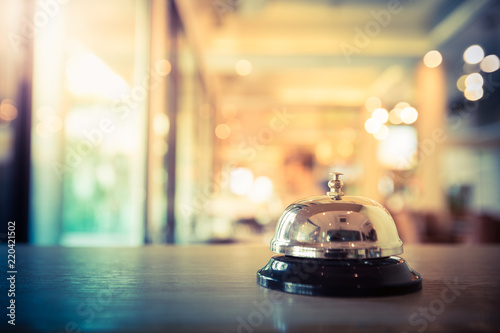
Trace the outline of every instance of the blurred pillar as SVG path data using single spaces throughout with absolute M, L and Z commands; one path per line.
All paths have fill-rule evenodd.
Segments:
M 445 71 L 442 64 L 435 68 L 428 68 L 422 62 L 417 66 L 416 77 L 416 103 L 419 114 L 416 126 L 418 137 L 418 166 L 416 170 L 416 177 L 419 190 L 418 198 L 414 204 L 414 208 L 429 213 L 443 213 L 446 207 L 445 196 L 441 175 L 442 169 L 441 157 L 447 137 L 445 124 L 446 110 L 446 88 Z
M 171 72 L 168 78 L 167 89 L 166 93 L 168 97 L 167 115 L 170 123 L 167 139 L 168 150 L 165 156 L 164 163 L 167 174 L 167 178 L 166 191 L 167 195 L 166 228 L 166 242 L 171 244 L 175 242 L 175 228 L 176 224 L 175 215 L 176 183 L 177 159 L 177 116 L 179 100 L 179 91 L 180 75 L 178 65 L 179 61 L 178 56 L 178 48 L 179 44 L 178 35 L 182 32 L 182 28 L 177 9 L 173 1 L 169 1 L 168 6 L 167 15 L 169 23 L 168 29 L 170 36 L 169 49 L 171 68 Z
M 168 149 L 167 138 L 170 127 L 170 121 L 168 107 L 168 80 L 164 77 L 170 74 L 171 66 L 168 55 L 170 42 L 169 19 L 169 8 L 168 3 L 162 0 L 152 0 L 150 4 L 150 18 L 151 22 L 150 31 L 150 61 L 153 74 L 149 76 L 149 102 L 147 139 L 148 143 L 147 170 L 146 174 L 147 194 L 145 217 L 145 243 L 161 243 L 166 241 L 166 212 L 165 208 L 167 204 L 166 189 L 167 176 L 164 169 L 164 163 L 165 155 Z
M 12 109 L 3 109 L 0 115 L 0 220 L 6 227 L 8 221 L 15 221 L 15 241 L 20 242 L 28 242 L 29 213 L 31 130 L 31 106 L 33 47 L 33 38 L 29 38 L 26 24 L 17 18 L 22 17 L 32 17 L 34 12 L 34 6 L 33 2 L 14 1 L 0 1 L 0 31 L 3 37 L 0 43 L 0 56 L 2 60 L 0 64 L 0 100 L 3 105 L 11 105 Z M 0 239 L 7 238 L 7 227 L 0 232 Z
M 367 118 L 365 115 L 366 112 L 363 108 L 362 113 L 364 115 L 359 118 L 363 121 L 359 128 L 362 128 L 362 145 L 363 149 L 362 151 L 363 179 L 360 185 L 361 190 L 360 195 L 374 200 L 381 203 L 384 199 L 378 190 L 378 181 L 383 172 L 382 166 L 377 157 L 377 152 L 379 141 L 371 134 L 364 130 L 364 123 Z

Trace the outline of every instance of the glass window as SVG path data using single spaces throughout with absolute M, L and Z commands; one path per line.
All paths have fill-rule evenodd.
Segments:
M 32 239 L 35 244 L 90 245 L 134 245 L 143 243 L 144 236 L 147 103 L 151 72 L 149 65 L 149 15 L 148 1 L 100 1 L 70 2 L 63 4 L 44 26 L 39 29 L 34 41 L 33 128 Z M 34 11 L 45 11 L 41 1 Z

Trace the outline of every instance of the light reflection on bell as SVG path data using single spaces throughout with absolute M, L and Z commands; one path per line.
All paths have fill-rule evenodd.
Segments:
M 333 178 L 329 183 L 330 191 L 324 196 L 309 197 L 295 202 L 285 209 L 278 221 L 274 237 L 271 242 L 271 250 L 279 254 L 271 258 L 268 264 L 257 272 L 257 282 L 262 286 L 287 292 L 310 295 L 341 296 L 369 296 L 402 294 L 420 290 L 422 286 L 422 277 L 409 267 L 405 260 L 395 255 L 403 253 L 402 242 L 399 238 L 395 224 L 389 212 L 377 202 L 367 198 L 356 196 L 344 196 L 342 189 L 343 183 L 339 178 L 342 173 L 333 173 Z

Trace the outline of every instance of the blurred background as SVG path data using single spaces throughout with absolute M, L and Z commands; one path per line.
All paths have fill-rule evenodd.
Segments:
M 16 220 L 16 240 L 37 245 L 94 246 L 126 246 L 156 243 L 270 242 L 279 215 L 289 203 L 307 196 L 326 194 L 329 171 L 342 171 L 347 195 L 362 195 L 383 203 L 393 215 L 404 243 L 431 242 L 464 243 L 500 242 L 500 1 L 482 0 L 387 1 L 301 0 L 46 0 L 32 1 L 0 0 L 0 221 Z

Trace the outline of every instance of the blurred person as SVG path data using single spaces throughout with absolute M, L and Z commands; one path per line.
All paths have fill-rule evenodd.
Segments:
M 302 198 L 315 195 L 322 195 L 324 191 L 316 179 L 313 172 L 315 162 L 313 153 L 304 151 L 291 151 L 288 155 L 284 163 L 284 193 L 281 195 L 284 206 Z

